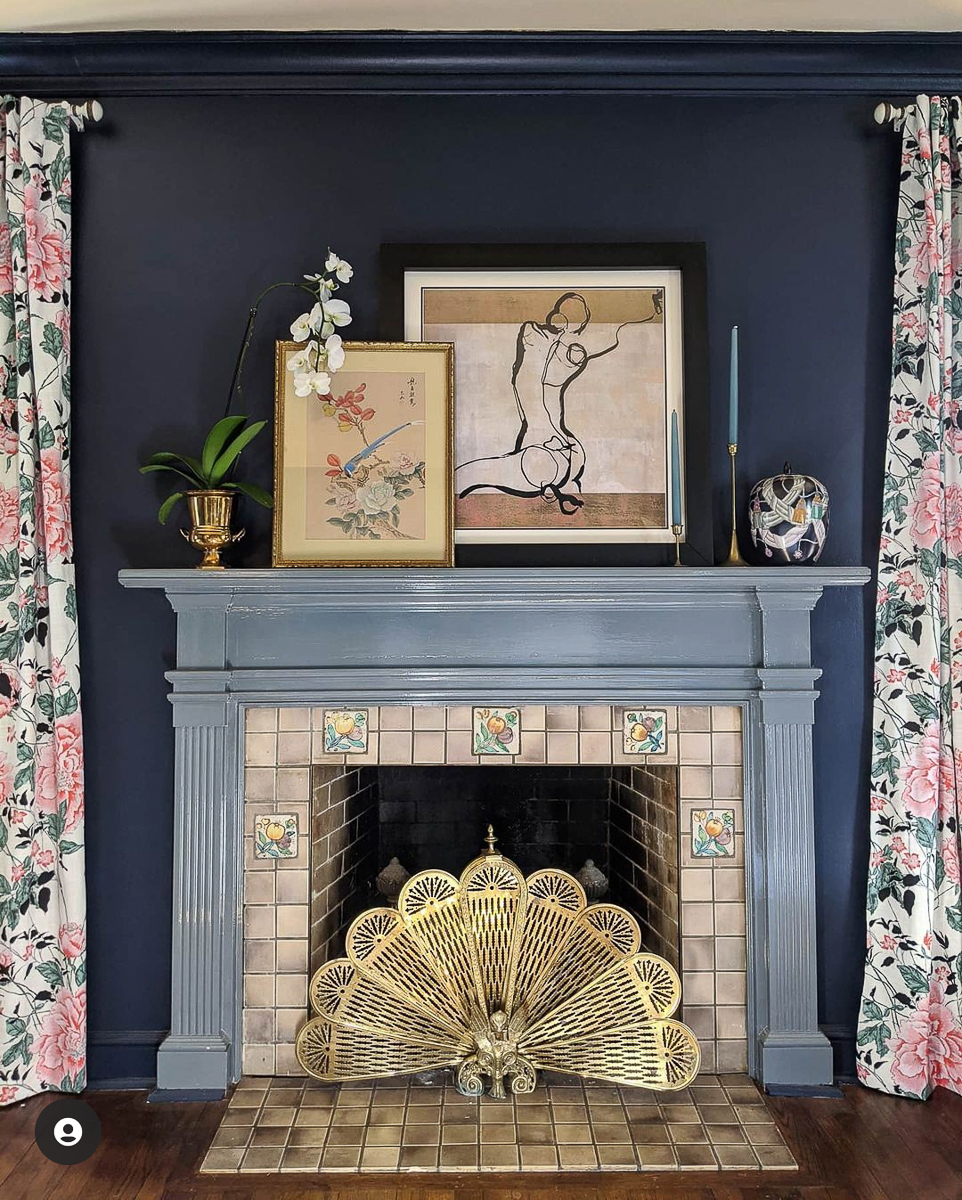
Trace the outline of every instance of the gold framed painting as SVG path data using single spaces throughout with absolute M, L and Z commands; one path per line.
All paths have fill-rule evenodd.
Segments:
M 439 343 L 344 343 L 345 361 L 334 377 L 331 396 L 297 396 L 288 361 L 302 346 L 301 342 L 277 342 L 275 360 L 275 501 L 272 562 L 274 566 L 449 566 L 453 565 L 453 346 Z

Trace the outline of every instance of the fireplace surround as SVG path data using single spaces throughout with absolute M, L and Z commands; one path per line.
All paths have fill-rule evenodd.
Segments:
M 222 1094 L 242 1070 L 244 734 L 248 709 L 299 707 L 512 704 L 620 705 L 645 703 L 738 706 L 743 730 L 748 994 L 748 1071 L 772 1091 L 824 1087 L 832 1082 L 832 1048 L 817 1026 L 811 738 L 819 671 L 811 662 L 810 613 L 826 586 L 862 586 L 870 574 L 862 568 L 759 569 L 657 568 L 491 570 L 354 570 L 122 571 L 124 587 L 164 589 L 177 616 L 177 665 L 168 675 L 175 733 L 174 815 L 175 819 L 171 1031 L 158 1052 L 158 1096 Z

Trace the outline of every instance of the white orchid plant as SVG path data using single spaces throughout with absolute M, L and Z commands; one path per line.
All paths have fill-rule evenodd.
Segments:
M 280 288 L 296 288 L 309 293 L 314 302 L 310 310 L 297 317 L 291 326 L 291 334 L 296 341 L 305 343 L 304 347 L 288 359 L 288 369 L 293 372 L 296 395 L 325 397 L 330 394 L 333 376 L 344 363 L 345 356 L 341 336 L 335 331 L 350 324 L 352 319 L 349 303 L 334 297 L 334 293 L 353 277 L 353 267 L 328 248 L 323 272 L 304 275 L 303 282 L 280 282 L 269 285 L 259 295 L 250 310 L 247 327 L 238 357 L 229 392 L 227 409 L 229 413 L 235 389 L 243 402 L 242 378 L 244 365 L 253 334 L 255 320 L 260 304 L 269 293 Z
M 304 275 L 316 300 L 309 312 L 302 313 L 291 325 L 291 334 L 296 341 L 306 343 L 303 349 L 290 357 L 287 366 L 293 375 L 296 395 L 326 397 L 331 393 L 332 377 L 343 364 L 345 357 L 341 336 L 335 331 L 351 323 L 352 318 L 349 304 L 333 295 L 341 285 L 349 282 L 354 272 L 351 265 L 329 249 L 323 273 Z

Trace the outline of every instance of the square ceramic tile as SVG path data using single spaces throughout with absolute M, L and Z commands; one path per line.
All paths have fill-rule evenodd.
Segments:
M 368 709 L 353 709 L 351 710 L 324 710 L 324 754 L 366 754 L 368 741 Z
M 294 1086 L 286 1079 L 244 1079 L 238 1087 L 203 1164 L 202 1171 L 260 1172 L 278 1169 L 293 1172 L 402 1172 L 420 1169 L 472 1172 L 506 1170 L 650 1170 L 796 1168 L 760 1093 L 745 1075 L 701 1075 L 693 1087 L 660 1099 L 643 1088 L 539 1086 L 533 1094 L 497 1102 L 488 1097 L 472 1102 L 456 1095 L 451 1088 L 332 1087 Z M 447 1114 L 449 1093 L 453 1106 L 468 1105 L 474 1119 L 469 1123 Z M 532 1124 L 519 1120 L 525 1110 L 540 1110 L 542 1119 Z M 592 1114 L 590 1124 L 584 1119 L 585 1098 Z M 436 1101 L 443 1095 L 445 1115 Z
M 256 858 L 269 859 L 296 858 L 298 853 L 298 824 L 296 815 L 291 814 L 258 815 L 254 821 L 254 854 Z
M 474 739 L 474 753 L 478 755 L 514 755 L 520 753 L 520 708 L 491 708 L 474 706 L 472 724 Z
M 694 857 L 729 857 L 734 855 L 734 810 L 728 808 L 692 809 L 692 853 Z
M 626 754 L 658 755 L 667 753 L 667 712 L 663 709 L 626 709 L 623 716 L 624 750 Z

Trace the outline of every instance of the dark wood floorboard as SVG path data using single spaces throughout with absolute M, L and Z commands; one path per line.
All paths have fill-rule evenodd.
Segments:
M 941 1091 L 925 1104 L 893 1098 L 850 1086 L 839 1100 L 772 1099 L 768 1102 L 801 1168 L 798 1172 L 712 1172 L 616 1174 L 425 1176 L 200 1175 L 196 1171 L 225 1111 L 223 1102 L 175 1105 L 146 1105 L 146 1093 L 91 1093 L 84 1097 L 99 1114 L 103 1129 L 102 1145 L 88 1162 L 67 1169 L 47 1161 L 33 1142 L 33 1128 L 40 1110 L 55 1097 L 40 1097 L 0 1112 L 0 1194 L 6 1200 L 194 1200 L 291 1200 L 308 1196 L 331 1200 L 704 1200 L 962 1200 L 962 1097 Z

